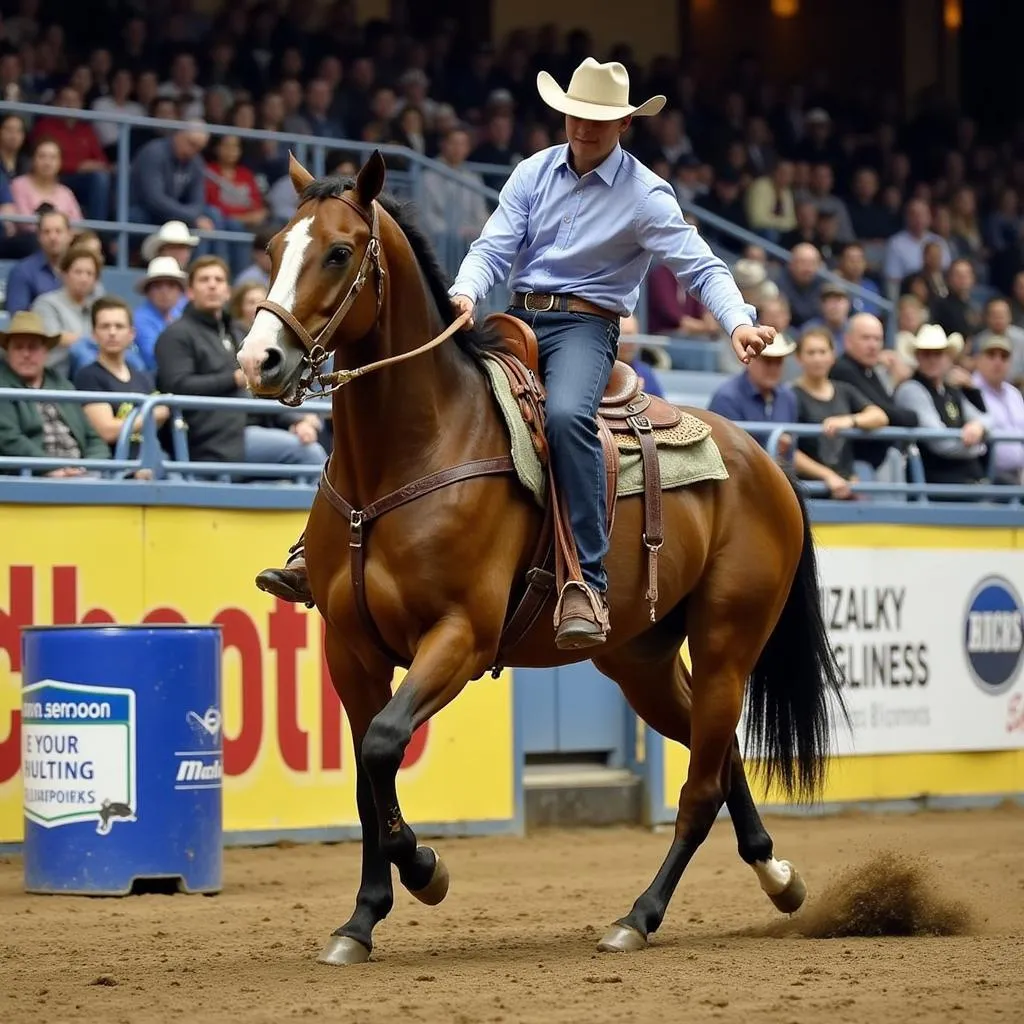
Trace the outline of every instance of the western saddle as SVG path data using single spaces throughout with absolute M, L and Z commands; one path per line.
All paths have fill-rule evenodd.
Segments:
M 502 340 L 503 348 L 489 353 L 501 364 L 531 436 L 532 444 L 548 476 L 548 512 L 530 563 L 525 591 L 504 627 L 497 665 L 503 664 L 502 655 L 516 646 L 532 626 L 555 587 L 559 593 L 568 580 L 583 582 L 565 501 L 557 489 L 544 429 L 545 392 L 540 379 L 538 342 L 533 330 L 523 321 L 505 313 L 494 313 L 487 317 L 486 324 Z M 663 541 L 661 476 L 654 431 L 675 427 L 682 419 L 681 411 L 664 400 L 644 393 L 637 373 L 625 363 L 616 361 L 599 408 L 597 424 L 604 455 L 607 501 L 607 529 L 610 536 L 614 522 L 619 468 L 619 451 L 615 435 L 633 434 L 641 452 L 644 483 L 644 523 L 643 542 L 648 554 L 648 587 L 646 596 L 653 622 L 657 597 L 657 555 Z

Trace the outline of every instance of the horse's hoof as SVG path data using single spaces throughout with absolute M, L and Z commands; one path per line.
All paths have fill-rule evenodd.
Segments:
M 599 952 L 637 952 L 647 947 L 648 943 L 646 938 L 634 928 L 615 923 L 597 946 Z
M 317 959 L 319 963 L 335 966 L 350 966 L 364 963 L 368 961 L 370 956 L 370 950 L 360 942 L 348 936 L 331 935 Z
M 410 890 L 411 895 L 426 905 L 433 906 L 440 904 L 449 892 L 450 876 L 447 868 L 438 854 L 432 848 L 426 847 L 433 854 L 435 861 L 432 877 L 426 886 L 416 891 Z
M 785 914 L 792 914 L 800 909 L 807 897 L 807 888 L 802 878 L 795 868 L 790 865 L 791 875 L 790 880 L 786 888 L 777 894 L 769 896 L 776 909 Z

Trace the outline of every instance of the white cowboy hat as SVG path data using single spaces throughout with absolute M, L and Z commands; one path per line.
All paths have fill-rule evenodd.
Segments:
M 165 245 L 176 245 L 196 247 L 201 239 L 191 234 L 187 225 L 183 221 L 173 220 L 164 223 L 157 232 L 146 237 L 141 247 L 141 254 L 148 263 L 157 255 L 159 248 Z
M 145 276 L 136 282 L 135 291 L 144 292 L 149 285 L 156 281 L 171 280 L 183 285 L 187 279 L 187 275 L 180 267 L 177 260 L 170 256 L 158 256 L 150 260 Z
M 772 342 L 762 350 L 761 357 L 774 358 L 784 358 L 793 353 L 796 349 L 796 343 L 789 338 L 784 333 L 778 332 Z
M 665 105 L 666 97 L 658 94 L 638 106 L 629 104 L 629 81 L 627 69 L 619 62 L 600 63 L 588 56 L 574 71 L 568 89 L 563 91 L 551 75 L 544 71 L 538 72 L 537 87 L 542 100 L 550 107 L 563 114 L 594 121 L 614 121 L 629 115 L 646 116 L 658 114 Z
M 936 324 L 923 324 L 915 336 L 908 331 L 902 331 L 897 334 L 896 345 L 900 355 L 910 363 L 916 364 L 915 353 L 920 350 L 933 351 L 948 351 L 954 358 L 964 350 L 964 340 L 961 334 L 955 332 L 947 336 L 942 327 Z

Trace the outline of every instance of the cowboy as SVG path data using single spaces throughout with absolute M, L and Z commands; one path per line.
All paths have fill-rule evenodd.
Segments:
M 25 399 L 7 399 L 0 402 L 0 455 L 26 458 L 77 459 L 105 459 L 111 457 L 108 446 L 89 423 L 80 404 L 34 400 L 30 392 L 40 389 L 74 390 L 71 383 L 46 365 L 48 353 L 60 344 L 60 335 L 47 333 L 39 314 L 20 310 L 12 318 L 7 331 L 0 333 L 0 347 L 6 354 L 6 364 L 0 364 L 0 387 L 24 389 Z M 43 472 L 52 479 L 87 476 L 85 469 L 76 466 L 64 466 Z
M 604 558 L 607 549 L 604 468 L 595 415 L 614 363 L 620 317 L 632 315 L 644 276 L 654 258 L 670 266 L 682 284 L 694 290 L 731 339 L 736 356 L 746 365 L 774 338 L 774 328 L 754 326 L 755 309 L 745 304 L 726 266 L 684 220 L 671 186 L 622 149 L 619 141 L 634 117 L 658 114 L 666 99 L 657 95 L 638 106 L 630 105 L 628 73 L 620 62 L 601 64 L 589 57 L 578 66 L 565 92 L 546 71 L 538 74 L 537 87 L 543 101 L 565 116 L 567 144 L 544 149 L 517 164 L 500 194 L 500 202 L 469 251 L 449 292 L 456 312 L 471 314 L 499 279 L 507 277 L 513 296 L 509 312 L 532 326 L 539 340 L 542 379 L 547 393 L 547 431 L 556 478 L 567 502 L 584 581 L 568 581 L 559 597 L 556 613 L 556 644 L 577 647 L 604 642 L 609 629 Z M 258 578 L 263 589 L 288 600 L 309 599 L 300 549 L 295 549 L 286 570 L 269 570 Z

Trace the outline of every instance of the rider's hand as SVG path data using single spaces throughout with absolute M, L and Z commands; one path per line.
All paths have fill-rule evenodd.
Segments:
M 734 330 L 731 340 L 736 357 L 743 363 L 748 365 L 752 358 L 758 358 L 764 348 L 773 341 L 777 333 L 775 328 L 768 326 L 759 326 L 741 325 Z
M 469 313 L 469 319 L 465 325 L 466 329 L 474 327 L 474 303 L 469 297 L 461 294 L 457 294 L 450 299 L 457 316 L 465 313 Z

